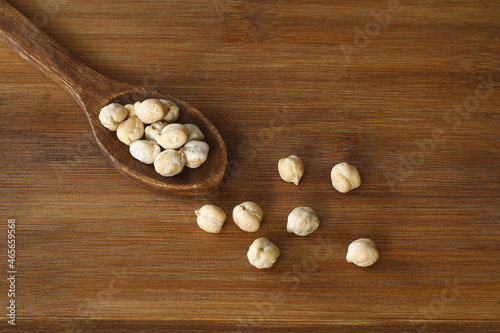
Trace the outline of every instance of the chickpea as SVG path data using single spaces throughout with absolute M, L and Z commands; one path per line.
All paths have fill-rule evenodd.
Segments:
M 261 222 L 264 214 L 262 209 L 254 202 L 245 202 L 233 208 L 233 219 L 236 224 L 244 231 L 253 232 L 257 231 L 260 227 Z
M 199 127 L 193 124 L 185 124 L 185 125 L 189 132 L 187 141 L 197 140 L 200 141 L 204 140 L 204 135 L 199 128 Z
M 186 166 L 190 168 L 197 168 L 203 164 L 208 158 L 209 146 L 206 142 L 202 141 L 193 140 L 186 143 L 183 148 L 180 149 L 186 156 L 187 161 Z
M 161 120 L 165 117 L 166 113 L 165 105 L 157 99 L 147 99 L 139 104 L 135 109 L 137 116 L 143 123 L 147 124 L 151 124 Z
M 279 160 L 278 166 L 278 170 L 281 178 L 286 182 L 290 182 L 298 185 L 304 173 L 304 167 L 302 162 L 298 156 L 294 155 L 290 155 L 289 157 Z
M 187 142 L 188 134 L 189 134 L 188 130 L 183 124 L 174 123 L 166 126 L 161 130 L 160 134 L 156 136 L 156 140 L 159 145 L 166 149 L 176 149 L 180 148 Z
M 154 161 L 154 165 L 156 172 L 165 177 L 171 177 L 176 175 L 182 172 L 186 164 L 186 158 L 183 152 L 179 152 L 171 149 L 167 149 L 157 155 Z
M 226 219 L 226 215 L 223 210 L 216 206 L 212 205 L 205 205 L 199 209 L 194 212 L 197 216 L 197 223 L 200 228 L 207 232 L 212 233 L 219 233 L 221 230 L 224 223 Z
M 259 269 L 270 268 L 277 260 L 280 254 L 279 248 L 267 239 L 262 237 L 255 240 L 251 245 L 247 253 L 247 257 L 250 263 L 255 267 Z
M 100 110 L 99 119 L 102 125 L 108 129 L 112 131 L 116 131 L 119 124 L 126 120 L 129 115 L 129 111 L 123 106 L 117 103 L 113 103 L 104 107 Z
M 167 125 L 167 124 L 161 121 L 160 121 L 153 123 L 145 128 L 145 136 L 146 140 L 156 140 L 156 136 L 160 134 L 162 129 Z
M 162 120 L 168 123 L 171 123 L 175 121 L 179 118 L 180 113 L 180 109 L 179 108 L 176 104 L 171 101 L 163 99 L 160 99 L 160 102 L 163 103 L 165 111 L 165 115 L 163 119 Z
M 126 104 L 128 105 L 125 105 L 125 108 L 128 110 L 129 114 L 128 112 L 128 117 L 130 117 L 137 116 L 134 105 L 130 104 Z
M 347 261 L 356 265 L 360 267 L 367 267 L 373 265 L 378 259 L 379 253 L 374 242 L 370 239 L 365 238 L 361 238 L 354 241 L 349 245 L 348 250 L 346 257 Z
M 355 167 L 344 162 L 345 163 L 340 163 L 334 166 L 331 171 L 331 178 L 333 187 L 338 191 L 342 193 L 346 193 L 354 189 L 358 188 L 361 184 L 361 179 L 358 171 Z
M 294 233 L 300 236 L 305 236 L 310 234 L 316 230 L 319 226 L 320 222 L 313 209 L 309 207 L 297 207 L 288 215 L 287 230 L 290 233 Z
M 144 134 L 144 124 L 136 117 L 131 117 L 119 124 L 117 131 L 117 136 L 120 141 L 130 146 L 133 142 L 141 139 Z
M 160 154 L 161 150 L 160 146 L 154 141 L 142 140 L 138 140 L 133 142 L 130 146 L 130 152 L 133 157 L 142 162 L 146 164 L 153 164 L 155 159 L 158 154 Z

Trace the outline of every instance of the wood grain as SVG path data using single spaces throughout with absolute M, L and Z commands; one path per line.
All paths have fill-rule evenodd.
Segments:
M 374 14 L 387 10 L 390 1 L 250 1 L 236 0 L 192 1 L 118 0 L 112 2 L 75 0 L 54 2 L 43 29 L 96 71 L 126 83 L 166 91 L 202 110 L 220 131 L 228 146 L 229 176 L 220 191 L 204 197 L 182 198 L 156 194 L 138 186 L 116 173 L 98 150 L 82 111 L 67 94 L 4 47 L 0 47 L 0 110 L 4 124 L 0 129 L 1 189 L 0 217 L 17 219 L 18 325 L 14 329 L 2 321 L 1 330 L 27 332 L 498 332 L 500 328 L 499 124 L 500 96 L 500 2 L 491 1 L 400 1 L 401 10 L 390 13 L 390 22 L 378 31 Z M 248 199 L 259 203 L 267 214 L 258 233 L 242 233 L 229 217 L 220 235 L 208 235 L 196 226 L 193 211 L 207 201 L 220 206 L 229 214 L 234 206 Z M 286 215 L 300 204 L 314 207 L 323 224 L 308 238 L 286 234 Z M 259 271 L 247 263 L 246 250 L 256 237 L 267 237 L 281 249 L 282 256 L 271 270 Z M 358 166 L 364 184 L 345 196 L 333 190 L 329 180 L 330 167 L 343 160 Z M 349 242 L 367 236 L 377 243 L 381 257 L 375 265 L 364 270 L 344 261 Z M 307 170 L 299 187 L 281 181 L 276 168 L 278 159 L 293 153 L 301 157 Z M 23 0 L 10 0 L 26 17 L 42 19 L 40 3 Z M 0 240 L 2 270 L 6 267 L 6 230 Z M 4 281 L 1 294 L 5 303 L 7 286 Z M 370 36 L 360 36 L 368 24 Z

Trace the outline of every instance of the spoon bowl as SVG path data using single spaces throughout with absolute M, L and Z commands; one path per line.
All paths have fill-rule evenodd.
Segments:
M 210 151 L 207 161 L 195 169 L 186 168 L 178 175 L 166 178 L 158 174 L 152 165 L 147 165 L 132 157 L 129 151 L 129 147 L 117 139 L 116 132 L 110 131 L 100 124 L 98 117 L 100 108 L 96 109 L 89 113 L 89 119 L 97 142 L 104 154 L 115 168 L 124 175 L 138 182 L 155 190 L 171 192 L 182 195 L 197 195 L 213 191 L 222 185 L 227 164 L 226 148 L 224 142 L 214 126 L 194 107 L 169 95 L 160 92 L 137 88 L 131 91 L 124 92 L 108 100 L 102 107 L 110 103 L 133 104 L 137 101 L 143 101 L 150 98 L 157 99 L 167 99 L 178 105 L 180 109 L 180 116 L 176 122 L 184 124 L 190 123 L 198 126 L 205 136 L 205 142 L 209 143 Z
M 118 82 L 95 71 L 78 60 L 74 56 L 15 9 L 4 0 L 0 0 L 0 40 L 29 63 L 66 90 L 79 104 L 86 115 L 97 143 L 105 156 L 120 173 L 153 190 L 179 195 L 201 195 L 214 191 L 223 184 L 227 161 L 227 153 L 225 143 L 217 130 L 203 114 L 192 106 L 167 94 Z M 157 173 L 152 165 L 146 165 L 132 157 L 128 146 L 118 140 L 116 133 L 105 128 L 99 121 L 99 114 L 102 107 L 111 103 L 130 104 L 152 98 L 170 100 L 180 107 L 179 123 L 185 124 L 189 123 L 197 125 L 205 136 L 205 141 L 209 144 L 210 150 L 207 161 L 196 169 L 185 168 L 181 173 L 173 177 L 163 177 Z

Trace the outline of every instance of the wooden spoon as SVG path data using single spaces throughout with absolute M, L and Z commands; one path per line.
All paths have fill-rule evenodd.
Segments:
M 194 107 L 169 95 L 119 82 L 98 73 L 78 60 L 70 53 L 4 0 L 0 0 L 0 39 L 15 52 L 28 62 L 66 90 L 79 104 L 88 118 L 91 128 L 99 147 L 110 162 L 120 173 L 152 189 L 179 195 L 199 195 L 213 191 L 222 185 L 227 164 L 227 155 L 225 143 L 215 127 Z M 110 131 L 100 124 L 98 117 L 101 108 L 109 103 L 116 102 L 124 105 L 149 98 L 164 99 L 171 100 L 179 106 L 181 115 L 177 122 L 195 124 L 202 130 L 210 147 L 209 157 L 203 165 L 196 169 L 185 168 L 181 174 L 169 178 L 163 177 L 156 173 L 153 166 L 144 164 L 133 158 L 129 152 L 129 147 L 118 140 L 115 132 Z

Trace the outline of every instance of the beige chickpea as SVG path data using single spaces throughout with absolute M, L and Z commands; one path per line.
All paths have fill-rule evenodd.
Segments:
M 342 193 L 346 193 L 354 189 L 358 188 L 361 184 L 361 179 L 358 170 L 353 166 L 347 163 L 343 162 L 336 165 L 332 168 L 331 173 L 331 178 L 333 187 L 338 191 Z
M 304 173 L 304 167 L 302 162 L 298 156 L 294 155 L 290 155 L 289 157 L 279 160 L 278 167 L 279 173 L 281 178 L 286 182 L 290 182 L 298 185 Z
M 223 210 L 218 207 L 214 205 L 205 205 L 199 209 L 195 211 L 197 218 L 197 223 L 200 228 L 207 232 L 212 233 L 219 233 L 221 230 L 224 223 L 226 219 L 226 215 Z
M 133 142 L 139 140 L 143 137 L 144 133 L 144 124 L 136 117 L 131 117 L 119 124 L 117 131 L 117 136 L 120 141 L 130 146 Z
M 313 209 L 309 207 L 297 207 L 289 214 L 287 224 L 287 230 L 289 233 L 293 233 L 300 236 L 305 236 L 310 234 L 316 230 L 319 226 L 320 222 Z
M 128 110 L 129 114 L 128 112 L 128 117 L 130 117 L 137 116 L 134 105 L 130 104 L 126 104 L 128 105 L 125 105 L 125 108 Z
M 180 113 L 180 109 L 179 108 L 176 104 L 171 101 L 163 99 L 160 99 L 160 102 L 162 102 L 164 106 L 165 111 L 165 115 L 162 120 L 168 123 L 171 123 L 175 121 L 179 118 Z
M 143 123 L 147 124 L 151 124 L 158 121 L 162 120 L 166 114 L 165 105 L 157 99 L 147 99 L 139 104 L 135 111 L 138 117 Z
M 199 128 L 199 127 L 193 124 L 185 124 L 185 125 L 189 132 L 187 141 L 197 140 L 200 141 L 204 140 L 204 135 L 200 129 Z
M 166 126 L 161 130 L 160 134 L 156 136 L 156 140 L 159 145 L 166 149 L 177 149 L 183 146 L 187 141 L 188 134 L 189 134 L 187 129 L 183 124 L 174 123 Z
M 187 161 L 186 166 L 190 168 L 197 168 L 203 164 L 207 160 L 209 151 L 209 146 L 206 142 L 202 141 L 193 140 L 186 143 L 183 148 L 180 149 L 186 156 Z
M 158 154 L 160 154 L 161 150 L 160 146 L 154 141 L 142 140 L 138 140 L 133 142 L 130 146 L 130 152 L 133 157 L 142 162 L 146 164 L 153 164 L 155 159 Z
M 154 123 L 153 123 L 145 128 L 145 139 L 148 140 L 156 140 L 156 136 L 160 134 L 161 131 L 167 124 L 161 121 L 159 121 Z
M 247 257 L 250 263 L 255 267 L 259 269 L 270 268 L 277 260 L 280 254 L 280 249 L 266 238 L 262 237 L 257 239 L 251 244 L 247 253 Z
M 254 232 L 258 230 L 264 215 L 263 211 L 256 203 L 252 202 L 245 202 L 233 208 L 233 219 L 236 224 L 244 231 L 250 232 Z
M 175 151 L 177 150 L 168 149 L 158 154 L 154 161 L 154 165 L 156 172 L 165 177 L 171 177 L 176 175 L 182 172 L 186 164 L 186 158 L 183 152 Z
M 116 103 L 112 103 L 107 105 L 101 109 L 99 115 L 99 119 L 102 125 L 108 129 L 112 131 L 116 131 L 119 124 L 126 120 L 129 115 L 129 111 L 125 107 L 120 104 Z
M 360 267 L 367 267 L 373 265 L 378 259 L 379 253 L 374 242 L 370 239 L 365 238 L 361 238 L 352 242 L 348 247 L 348 251 L 346 257 L 347 262 L 352 263 Z

